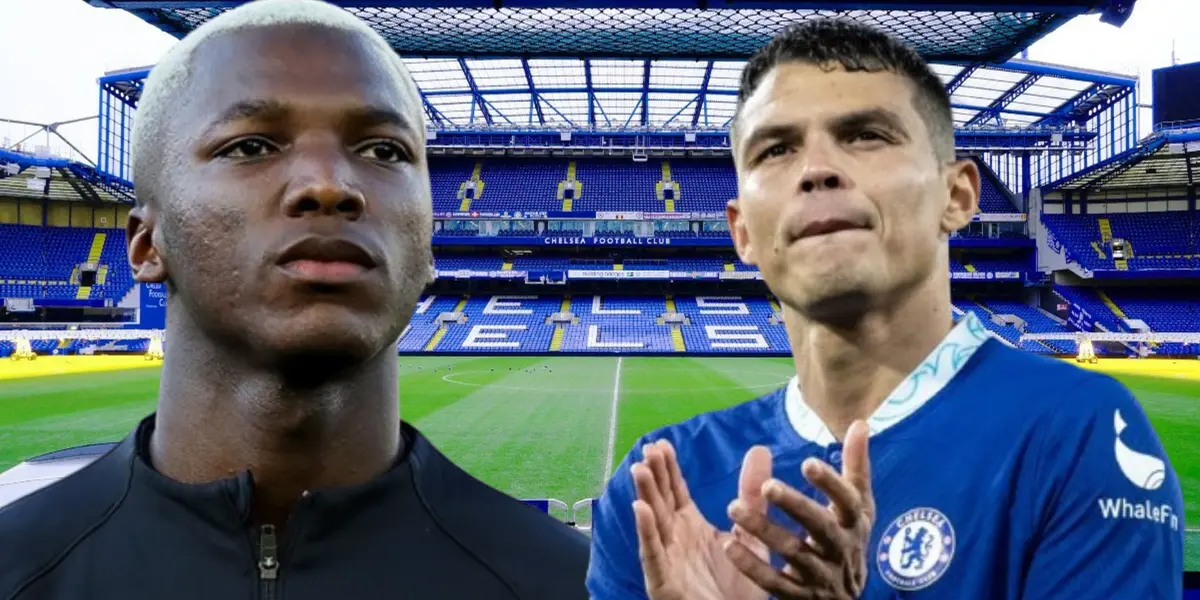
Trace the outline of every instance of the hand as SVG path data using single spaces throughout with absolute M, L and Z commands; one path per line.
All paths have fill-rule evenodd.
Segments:
M 639 547 L 647 593 L 651 600 L 767 600 L 768 594 L 736 568 L 723 550 L 724 544 L 739 535 L 741 547 L 764 561 L 768 555 L 766 545 L 746 533 L 734 534 L 719 531 L 706 520 L 693 502 L 680 470 L 673 447 L 665 440 L 644 447 L 642 461 L 632 466 L 632 474 L 638 498 L 633 505 L 639 540 Z M 745 455 L 739 481 L 739 500 L 751 511 L 760 511 L 765 518 L 767 502 L 760 491 L 771 476 L 771 454 L 765 447 L 754 447 Z
M 740 498 L 730 504 L 730 515 L 735 524 L 735 532 L 745 532 L 785 559 L 787 566 L 778 572 L 763 557 L 761 549 L 741 543 L 739 537 L 726 542 L 726 552 L 737 568 L 764 590 L 780 600 L 858 599 L 865 587 L 867 576 L 867 547 L 876 512 L 870 482 L 870 467 L 868 453 L 868 430 L 865 423 L 858 421 L 850 427 L 845 440 L 843 473 L 839 475 L 828 465 L 815 459 L 806 460 L 802 467 L 804 477 L 829 497 L 831 502 L 828 508 L 822 507 L 796 490 L 776 480 L 767 481 L 763 487 L 765 497 L 808 531 L 805 541 L 769 520 L 765 513 L 756 507 L 746 506 Z

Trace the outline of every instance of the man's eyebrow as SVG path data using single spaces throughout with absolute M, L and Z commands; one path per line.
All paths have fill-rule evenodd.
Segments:
M 287 106 L 277 100 L 261 99 L 247 100 L 236 102 L 225 109 L 216 120 L 205 129 L 205 136 L 219 128 L 234 122 L 253 119 L 276 121 L 285 119 L 290 112 Z
M 899 133 L 906 133 L 902 118 L 897 113 L 885 108 L 874 108 L 854 112 L 839 116 L 833 121 L 833 130 L 840 130 L 853 129 L 874 124 L 882 125 Z
M 855 129 L 874 124 L 884 126 L 900 134 L 907 135 L 902 118 L 895 112 L 885 108 L 873 108 L 856 111 L 837 116 L 829 126 L 833 131 L 842 131 Z M 789 123 L 767 125 L 751 130 L 742 147 L 748 149 L 761 142 L 768 139 L 795 139 L 803 136 L 805 128 Z
M 804 133 L 802 128 L 793 124 L 772 124 L 754 128 L 748 135 L 742 147 L 748 149 L 766 139 L 792 139 L 800 136 Z
M 247 120 L 278 121 L 285 120 L 292 111 L 287 105 L 279 101 L 270 99 L 256 99 L 236 102 L 225 109 L 220 115 L 206 130 L 206 134 L 231 123 Z M 365 106 L 348 111 L 344 122 L 362 128 L 381 126 L 393 126 L 406 130 L 415 130 L 412 121 L 394 109 L 375 106 Z
M 367 128 L 379 126 L 393 126 L 401 129 L 415 131 L 413 121 L 394 109 L 375 106 L 368 106 L 352 110 L 347 118 L 347 122 L 363 128 Z

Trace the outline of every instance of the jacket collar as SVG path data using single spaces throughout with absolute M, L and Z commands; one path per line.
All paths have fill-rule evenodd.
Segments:
M 967 312 L 939 344 L 891 393 L 867 421 L 870 434 L 875 435 L 902 421 L 928 402 L 957 375 L 970 358 L 991 335 L 973 312 Z M 785 409 L 789 423 L 804 440 L 825 447 L 838 441 L 819 416 L 805 404 L 797 377 L 793 376 L 786 387 Z
M 163 497 L 216 527 L 228 531 L 243 531 L 251 525 L 254 494 L 254 480 L 250 471 L 241 471 L 231 477 L 200 484 L 183 483 L 170 478 L 155 470 L 150 460 L 149 445 L 155 422 L 155 415 L 151 414 L 143 420 L 117 451 L 126 453 L 131 461 L 132 485 Z M 421 462 L 417 457 L 436 452 L 420 432 L 402 421 L 401 432 L 404 445 L 393 466 L 387 471 L 364 483 L 346 487 L 310 490 L 305 499 L 305 521 L 313 520 L 321 530 L 353 517 L 357 508 L 377 500 L 386 494 L 410 491 L 414 488 L 416 463 Z

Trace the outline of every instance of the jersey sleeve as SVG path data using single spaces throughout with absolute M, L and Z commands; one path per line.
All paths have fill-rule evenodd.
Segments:
M 593 600 L 634 600 L 647 599 L 642 569 L 637 546 L 637 536 L 632 505 L 636 497 L 630 468 L 640 459 L 640 449 L 645 440 L 638 440 L 634 447 L 619 465 L 607 484 L 605 490 L 593 507 L 591 555 L 586 581 L 587 590 Z
M 1136 598 L 1140 600 L 1176 600 L 1182 596 L 1184 509 L 1179 481 L 1145 412 L 1124 386 L 1109 377 L 1089 374 L 1088 379 L 1058 400 L 1042 434 L 1043 448 L 1040 466 L 1033 474 L 1041 480 L 1032 552 L 1025 575 L 1022 600 L 1043 600 L 1065 598 Z

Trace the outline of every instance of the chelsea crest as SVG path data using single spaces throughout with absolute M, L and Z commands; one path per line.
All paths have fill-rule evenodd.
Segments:
M 892 522 L 884 532 L 877 549 L 876 560 L 880 574 L 895 589 L 909 591 L 923 589 L 935 583 L 947 570 L 953 558 L 956 545 L 954 529 L 948 518 L 940 511 L 930 508 L 916 508 L 906 512 Z

